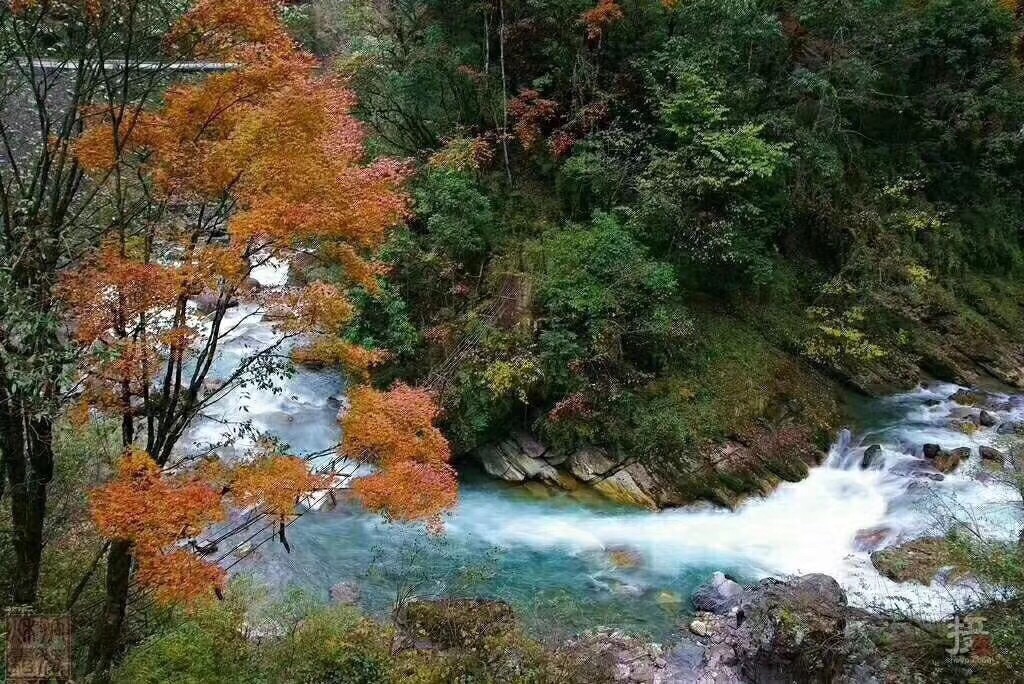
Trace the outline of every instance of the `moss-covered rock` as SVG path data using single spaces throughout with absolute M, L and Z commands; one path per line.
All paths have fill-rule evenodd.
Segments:
M 926 585 L 930 584 L 941 570 L 948 567 L 954 567 L 951 578 L 963 576 L 963 569 L 956 567 L 950 551 L 949 541 L 942 538 L 926 538 L 911 541 L 904 544 L 876 551 L 871 554 L 871 560 L 875 568 L 884 576 L 897 582 L 916 582 Z

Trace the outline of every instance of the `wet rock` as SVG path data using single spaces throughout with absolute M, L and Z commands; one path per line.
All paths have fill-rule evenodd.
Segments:
M 967 407 L 961 407 L 953 407 L 950 411 L 950 416 L 957 419 L 966 420 L 978 425 L 979 420 L 977 411 L 973 408 Z
M 610 561 L 616 568 L 623 569 L 635 569 L 643 566 L 643 557 L 637 550 L 623 546 L 608 548 L 608 556 Z
M 998 435 L 1024 435 L 1024 421 L 1005 421 L 999 425 L 996 431 Z
M 926 460 L 914 459 L 915 460 L 904 461 L 893 466 L 890 471 L 893 474 L 926 479 L 934 481 L 940 481 L 944 480 L 944 476 L 936 470 L 932 463 Z
M 660 606 L 667 608 L 674 608 L 679 606 L 684 601 L 678 593 L 670 591 L 660 591 L 655 598 L 655 602 Z
M 935 458 L 934 463 L 936 469 L 943 473 L 949 473 L 956 469 L 960 463 L 969 459 L 971 452 L 968 447 L 961 447 L 948 451 L 943 451 Z
M 343 581 L 336 584 L 330 588 L 329 593 L 330 598 L 333 603 L 343 605 L 353 605 L 357 604 L 361 596 L 361 591 L 358 585 L 352 582 Z
M 944 473 L 949 473 L 959 465 L 961 461 L 969 458 L 970 454 L 970 449 L 966 447 L 957 448 L 950 451 L 943 450 L 938 444 L 925 444 L 923 447 L 923 453 L 926 459 L 930 461 L 937 471 Z
M 988 401 L 988 395 L 983 391 L 963 388 L 958 390 L 948 397 L 948 399 L 964 406 L 978 406 L 984 404 Z
M 861 469 L 866 469 L 871 468 L 877 465 L 881 465 L 883 456 L 881 446 L 877 444 L 874 444 L 867 447 L 863 455 L 861 462 Z
M 743 587 L 733 580 L 729 578 L 721 572 L 716 571 L 712 576 L 709 582 L 701 586 L 695 590 L 691 599 L 696 610 L 722 615 L 728 614 L 732 609 L 738 605 L 743 593 Z
M 984 427 L 993 427 L 999 422 L 998 417 L 986 410 L 982 410 L 978 417 L 978 423 Z
M 979 455 L 983 460 L 994 461 L 1001 464 L 1006 460 L 1006 455 L 999 450 L 993 447 L 983 445 L 979 447 Z
M 870 556 L 873 565 L 880 574 L 897 582 L 915 582 L 925 585 L 930 584 L 940 571 L 951 566 L 949 543 L 943 538 L 924 538 L 910 541 L 900 545 L 873 552 Z M 954 568 L 946 573 L 947 581 L 953 581 L 964 574 Z
M 294 286 L 305 285 L 310 282 L 310 271 L 318 265 L 318 260 L 315 255 L 303 252 L 296 252 L 289 261 L 289 266 L 287 280 L 287 284 Z
M 244 292 L 254 293 L 259 291 L 262 287 L 261 283 L 256 279 L 250 276 L 245 278 L 242 282 L 240 288 Z
M 573 453 L 567 458 L 565 465 L 574 476 L 588 484 L 611 500 L 621 503 L 654 509 L 658 507 L 655 493 L 659 488 L 643 466 L 635 463 L 624 466 L 619 465 L 603 450 L 595 448 L 584 448 Z
M 975 419 L 961 419 L 950 421 L 950 428 L 954 429 L 967 435 L 972 435 L 978 431 L 979 427 L 976 417 Z

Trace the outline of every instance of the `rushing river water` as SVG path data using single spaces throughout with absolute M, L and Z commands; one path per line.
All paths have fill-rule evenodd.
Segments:
M 661 637 L 670 634 L 689 611 L 689 593 L 718 569 L 746 582 L 770 575 L 821 572 L 837 577 L 854 605 L 897 606 L 937 618 L 967 598 L 971 588 L 898 584 L 879 576 L 870 563 L 866 539 L 877 546 L 940 533 L 956 518 L 969 518 L 988 535 L 1013 539 L 1019 530 L 1019 498 L 1013 490 L 980 473 L 979 445 L 1001 445 L 993 428 L 969 435 L 949 425 L 964 409 L 948 399 L 956 386 L 936 385 L 874 403 L 864 423 L 839 435 L 825 463 L 799 483 L 784 483 L 768 497 L 750 500 L 733 512 L 702 505 L 653 513 L 612 506 L 585 505 L 561 495 L 542 498 L 470 473 L 463 478 L 459 507 L 449 515 L 443 537 L 429 537 L 420 526 L 391 525 L 346 503 L 307 514 L 289 528 L 290 553 L 279 543 L 265 543 L 233 569 L 256 576 L 279 594 L 297 587 L 327 599 L 330 587 L 343 582 L 359 586 L 360 602 L 371 611 L 387 611 L 398 596 L 485 595 L 510 601 L 535 628 L 551 633 L 608 624 Z M 336 417 L 344 383 L 331 373 L 303 371 L 280 382 L 280 391 L 242 390 L 226 398 L 212 418 L 197 425 L 189 436 L 198 443 L 215 441 L 239 420 L 288 442 L 296 453 L 312 453 L 335 445 L 340 437 Z M 937 482 L 908 472 L 924 443 L 971 447 L 973 456 L 954 473 Z M 273 338 L 270 326 L 254 317 L 242 324 L 225 351 L 225 369 L 246 349 Z M 1024 419 L 1024 397 L 1005 397 L 999 419 Z M 881 444 L 883 456 L 871 468 L 861 469 L 865 446 Z M 261 277 L 275 283 L 282 275 L 272 272 Z M 233 314 L 240 321 L 247 315 L 244 306 Z

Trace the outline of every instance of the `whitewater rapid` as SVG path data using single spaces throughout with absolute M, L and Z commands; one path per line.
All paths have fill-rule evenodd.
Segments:
M 969 520 L 988 537 L 1015 539 L 1020 530 L 1020 499 L 1015 490 L 980 472 L 979 445 L 1006 447 L 992 427 L 968 435 L 951 425 L 966 410 L 948 398 L 959 388 L 941 383 L 878 401 L 870 427 L 840 433 L 825 462 L 801 482 L 781 484 L 770 496 L 750 499 L 733 511 L 702 505 L 655 512 L 582 505 L 565 497 L 538 499 L 500 484 L 464 481 L 459 506 L 448 517 L 443 541 L 426 543 L 426 551 L 402 555 L 397 548 L 419 546 L 425 535 L 421 527 L 390 525 L 347 504 L 308 515 L 293 526 L 291 552 L 267 543 L 241 566 L 275 587 L 295 585 L 323 593 L 339 580 L 362 583 L 370 603 L 383 601 L 392 589 L 372 571 L 385 558 L 392 574 L 422 574 L 424 585 L 441 594 L 458 584 L 453 577 L 487 557 L 497 571 L 472 590 L 521 604 L 563 594 L 577 602 L 607 602 L 599 620 L 606 625 L 614 611 L 637 613 L 641 622 L 664 608 L 667 596 L 684 595 L 718 569 L 744 580 L 817 572 L 833 575 L 845 589 L 852 604 L 872 608 L 897 608 L 921 617 L 940 618 L 973 599 L 976 587 L 895 583 L 881 576 L 870 563 L 870 551 L 919 537 L 941 535 L 958 520 Z M 229 394 L 189 435 L 195 443 L 214 442 L 242 422 L 251 434 L 270 434 L 289 444 L 294 453 L 307 454 L 329 449 L 341 439 L 336 415 L 346 385 L 336 373 L 299 369 L 293 376 L 280 378 L 274 388 L 244 389 Z M 242 324 L 224 348 L 222 363 L 228 368 L 248 349 L 272 339 L 273 327 L 244 304 L 230 314 Z M 920 462 L 922 444 L 971 448 L 971 459 L 939 481 L 905 472 L 906 465 Z M 1024 420 L 1024 397 L 998 396 L 998 420 Z M 286 271 L 273 263 L 257 277 L 269 285 L 282 284 Z M 867 469 L 860 467 L 866 446 L 880 444 L 883 456 Z M 612 553 L 626 550 L 634 560 L 627 568 L 610 561 Z M 251 435 L 235 443 L 235 449 L 251 446 Z

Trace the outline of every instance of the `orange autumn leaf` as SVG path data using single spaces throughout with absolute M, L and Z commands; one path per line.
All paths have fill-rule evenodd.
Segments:
M 586 28 L 588 38 L 592 40 L 600 40 L 611 26 L 623 20 L 625 16 L 621 7 L 613 0 L 599 0 L 597 6 L 583 13 L 581 19 Z
M 299 458 L 278 456 L 266 456 L 241 466 L 236 470 L 231 487 L 235 505 L 241 508 L 261 506 L 266 510 L 276 516 L 286 516 L 292 514 L 301 498 L 311 492 L 330 487 L 330 478 L 319 475 L 311 471 L 307 462 Z
M 155 462 L 144 452 L 132 451 L 122 459 L 117 477 L 109 483 L 93 491 L 90 500 L 93 519 L 101 533 L 107 538 L 129 540 L 144 553 L 159 553 L 181 541 L 193 537 L 212 524 L 225 518 L 220 492 L 198 481 L 180 481 L 163 476 Z
M 182 289 L 182 274 L 174 268 L 140 261 L 121 254 L 118 247 L 112 243 L 106 245 L 90 260 L 64 276 L 59 292 L 74 322 L 77 338 L 84 343 L 89 345 L 110 329 L 118 327 L 130 327 L 142 316 L 172 305 Z
M 219 566 L 205 561 L 189 550 L 175 549 L 165 553 L 137 553 L 139 566 L 137 578 L 140 584 L 153 590 L 155 599 L 164 605 L 193 603 L 199 600 L 212 598 L 216 590 L 225 587 L 227 580 L 227 573 Z
M 381 513 L 390 519 L 401 521 L 429 520 L 438 518 L 441 514 L 455 505 L 458 498 L 458 485 L 454 468 L 445 464 L 423 463 L 404 461 L 385 467 L 381 472 L 359 479 L 354 486 L 355 494 L 367 509 Z
M 388 352 L 380 350 L 373 350 L 350 344 L 342 340 L 334 338 L 320 340 L 294 350 L 292 357 L 297 364 L 312 368 L 339 367 L 343 368 L 350 374 L 365 378 L 367 370 L 388 360 L 392 355 Z
M 399 383 L 390 390 L 382 392 L 366 386 L 354 388 L 349 395 L 351 406 L 343 421 L 344 434 L 343 449 L 351 458 L 373 462 L 384 467 L 404 461 L 435 464 L 447 464 L 451 458 L 451 447 L 434 422 L 440 415 L 440 409 L 428 392 Z

